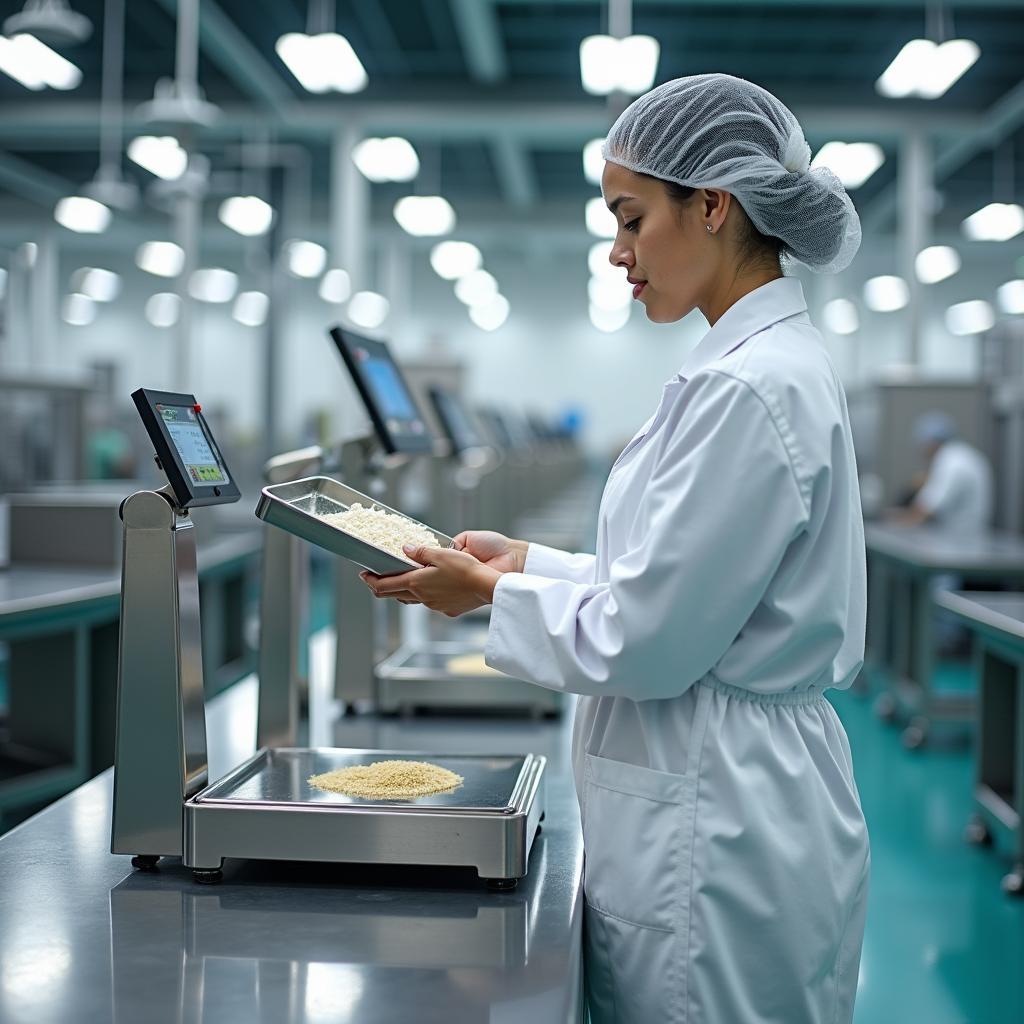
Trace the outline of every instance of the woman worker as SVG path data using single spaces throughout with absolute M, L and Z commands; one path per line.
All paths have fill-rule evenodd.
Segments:
M 615 122 L 604 146 L 603 196 L 619 224 L 610 259 L 625 271 L 650 320 L 673 323 L 698 308 L 712 327 L 665 386 L 659 406 L 615 462 L 603 493 L 595 556 L 570 554 L 485 532 L 461 533 L 457 550 L 410 549 L 424 568 L 389 578 L 364 577 L 375 593 L 456 616 L 487 601 L 493 604 L 485 655 L 490 666 L 542 686 L 579 694 L 572 753 L 584 828 L 587 995 L 593 1024 L 841 1024 L 852 1019 L 865 916 L 870 851 L 845 733 L 823 691 L 848 686 L 861 665 L 865 622 L 864 544 L 854 452 L 843 390 L 808 314 L 800 283 L 781 272 L 791 258 L 826 273 L 846 267 L 860 244 L 859 219 L 840 182 L 826 169 L 809 170 L 809 149 L 792 112 L 764 89 L 725 75 L 701 75 L 668 82 L 635 101 Z

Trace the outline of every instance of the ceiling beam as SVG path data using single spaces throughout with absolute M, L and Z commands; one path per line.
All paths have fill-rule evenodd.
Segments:
M 476 82 L 493 83 L 504 80 L 508 74 L 506 54 L 495 9 L 491 0 L 449 0 L 452 14 L 470 75 Z
M 606 132 L 609 126 L 607 107 L 601 99 L 568 101 L 524 99 L 509 95 L 459 101 L 425 97 L 419 89 L 419 96 L 381 102 L 340 98 L 318 103 L 291 102 L 277 118 L 248 105 L 225 105 L 222 117 L 211 127 L 197 131 L 199 140 L 239 139 L 260 128 L 274 127 L 283 138 L 330 140 L 338 130 L 339 123 L 357 124 L 368 131 L 393 133 L 429 142 L 492 139 L 496 131 L 537 148 L 568 149 Z M 899 140 L 909 129 L 921 129 L 936 138 L 957 138 L 977 127 L 978 114 L 923 110 L 894 104 L 881 107 L 831 107 L 793 102 L 792 109 L 809 135 L 838 135 L 845 139 Z M 95 139 L 99 126 L 99 103 L 83 101 L 35 103 L 6 103 L 0 123 L 0 141 L 32 147 L 40 139 L 58 142 L 57 148 L 76 148 L 76 140 Z M 124 109 L 126 133 L 146 127 L 133 107 Z
M 0 188 L 44 206 L 51 206 L 64 197 L 72 195 L 77 191 L 71 183 L 65 179 L 11 154 L 0 152 Z
M 200 5 L 200 45 L 203 51 L 239 88 L 283 117 L 288 105 L 294 102 L 294 96 L 276 69 L 213 0 L 204 0 Z M 179 0 L 156 0 L 159 6 L 176 18 Z

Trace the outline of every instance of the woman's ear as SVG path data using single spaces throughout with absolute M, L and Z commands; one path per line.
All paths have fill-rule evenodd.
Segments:
M 711 225 L 714 232 L 718 232 L 724 223 L 731 203 L 731 194 L 721 189 L 701 189 L 701 210 L 705 222 Z

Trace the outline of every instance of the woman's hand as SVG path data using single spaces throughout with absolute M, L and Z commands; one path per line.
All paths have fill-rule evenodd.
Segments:
M 485 565 L 496 570 L 500 573 L 511 572 L 522 572 L 529 542 L 511 539 L 493 531 L 464 531 L 454 538 L 454 549 L 466 551 Z
M 420 604 L 450 617 L 455 617 L 492 602 L 495 585 L 501 574 L 497 569 L 483 564 L 466 550 L 445 549 L 429 547 L 404 547 L 405 555 L 421 564 L 423 568 L 392 576 L 382 577 L 364 570 L 360 576 L 377 597 L 392 597 L 404 604 Z

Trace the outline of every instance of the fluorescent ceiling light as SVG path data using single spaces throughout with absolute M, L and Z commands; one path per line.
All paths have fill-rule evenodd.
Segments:
M 1014 203 L 990 203 L 965 219 L 962 223 L 962 229 L 965 235 L 972 240 L 1005 241 L 1024 231 L 1024 207 Z
M 349 274 L 345 270 L 338 268 L 334 268 L 327 271 L 321 281 L 319 288 L 319 295 L 324 301 L 338 304 L 343 303 L 351 296 L 351 282 Z
M 8 271 L 4 268 L 0 267 L 0 301 L 5 297 L 8 275 Z
M 583 149 L 582 157 L 584 174 L 588 182 L 595 184 L 600 184 L 603 172 L 605 161 L 602 155 L 602 149 L 604 142 L 604 138 L 597 138 L 586 143 Z
M 353 159 L 357 167 L 363 175 L 373 182 L 400 182 L 412 180 L 418 174 L 420 166 L 416 151 L 406 139 L 398 137 L 367 138 L 356 145 L 353 150 Z
M 244 236 L 258 236 L 266 233 L 273 223 L 274 209 L 262 199 L 253 195 L 228 197 L 219 206 L 218 217 L 224 225 Z
M 869 279 L 864 286 L 864 301 L 869 309 L 876 312 L 889 312 L 898 310 L 906 306 L 909 300 L 909 289 L 906 281 L 898 276 L 884 275 Z
M 620 39 L 605 35 L 593 35 L 583 39 L 580 45 L 580 68 L 583 87 L 589 94 L 606 95 L 616 91 L 637 95 L 650 89 L 655 79 L 660 49 L 658 42 L 653 37 L 636 35 Z
M 440 196 L 406 196 L 396 202 L 393 215 L 401 227 L 408 233 L 415 236 L 434 236 L 446 234 L 454 229 L 456 222 L 455 212 L 447 200 Z
M 931 99 L 940 98 L 980 57 L 980 49 L 974 42 L 964 39 L 948 40 L 940 45 L 925 39 L 915 39 L 906 44 L 876 83 L 876 89 L 880 94 L 892 98 L 917 97 Z
M 135 260 L 138 267 L 146 272 L 163 277 L 177 277 L 181 272 L 184 265 L 184 250 L 174 243 L 165 241 L 149 241 L 140 245 L 136 252 Z
M 482 305 L 498 294 L 498 285 L 496 279 L 486 271 L 481 269 L 472 272 L 459 279 L 456 283 L 454 289 L 456 297 L 463 303 L 469 306 Z
M 164 292 L 152 295 L 147 301 L 145 307 L 145 316 L 150 324 L 157 327 L 171 327 L 177 322 L 180 311 L 180 298 L 177 294 Z
M 632 300 L 632 288 L 624 278 L 619 279 L 606 276 L 594 276 L 588 283 L 588 295 L 591 305 L 602 310 L 616 310 L 628 306 Z
M 884 154 L 881 147 L 873 143 L 846 143 L 837 141 L 827 143 L 821 148 L 811 164 L 812 168 L 824 166 L 832 170 L 847 188 L 852 189 L 860 187 L 884 162 Z
M 1018 279 L 1006 282 L 997 289 L 997 298 L 1000 309 L 1004 312 L 1010 314 L 1024 314 L 1024 280 Z
M 952 333 L 958 335 L 968 335 L 981 333 L 990 329 L 995 323 L 994 311 L 988 302 L 981 300 L 974 300 L 956 304 L 946 309 L 945 322 L 948 330 Z
M 54 216 L 58 223 L 71 230 L 82 233 L 100 233 L 106 230 L 110 222 L 111 213 L 108 207 L 93 199 L 81 196 L 71 196 L 59 200 L 55 207 Z
M 71 276 L 70 283 L 71 291 L 79 293 L 97 302 L 111 302 L 117 297 L 121 288 L 121 281 L 119 275 L 106 269 L 85 267 L 75 271 Z
M 345 93 L 355 93 L 366 87 L 368 79 L 365 69 L 346 38 L 336 33 L 326 33 L 310 36 L 300 33 L 288 33 L 278 38 L 275 48 L 278 55 L 301 85 L 310 92 L 324 93 L 332 90 Z
M 622 268 L 614 266 L 610 263 L 610 256 L 613 245 L 613 241 L 599 241 L 591 245 L 588 252 L 588 268 L 592 276 L 599 277 L 619 276 L 622 272 Z
M 609 210 L 602 197 L 595 197 L 587 201 L 585 209 L 585 220 L 588 231 L 595 236 L 607 238 L 614 238 L 618 229 L 617 221 L 614 214 Z
M 269 298 L 265 293 L 258 291 L 240 292 L 235 301 L 232 314 L 236 321 L 247 326 L 259 326 L 265 323 L 269 306 Z
M 459 241 L 443 241 L 433 247 L 430 254 L 430 263 L 435 272 L 445 280 L 456 280 L 480 268 L 482 264 L 482 254 L 476 246 L 470 243 Z
M 47 86 L 61 90 L 75 89 L 82 81 L 82 72 L 78 67 L 47 46 L 36 37 L 28 34 L 18 34 L 10 38 L 0 36 L 0 70 L 27 88 L 37 91 Z
M 315 278 L 322 274 L 327 262 L 327 252 L 325 248 L 316 243 L 304 240 L 291 240 L 285 243 L 284 250 L 289 272 L 294 276 L 304 278 Z
M 847 335 L 855 333 L 859 327 L 859 318 L 857 308 L 853 302 L 844 298 L 837 298 L 826 303 L 823 310 L 826 327 L 834 333 L 841 335 Z
M 370 329 L 378 327 L 385 321 L 389 312 L 389 302 L 383 295 L 370 291 L 361 291 L 352 296 L 347 308 L 348 319 L 358 326 Z
M 630 318 L 631 306 L 626 306 L 616 310 L 610 310 L 602 309 L 591 304 L 589 308 L 589 315 L 592 325 L 599 330 L 606 333 L 612 333 L 624 327 Z
M 62 307 L 62 319 L 69 324 L 79 326 L 89 325 L 95 318 L 96 312 L 96 306 L 92 299 L 79 293 L 72 293 L 65 297 Z
M 223 268 L 204 268 L 194 271 L 189 280 L 188 288 L 191 295 L 198 300 L 211 303 L 227 303 L 236 295 L 238 279 L 236 274 Z
M 485 302 L 469 307 L 469 317 L 475 325 L 486 331 L 494 331 L 501 327 L 507 319 L 510 311 L 510 306 L 508 300 L 500 294 L 496 294 Z
M 174 180 L 180 177 L 187 168 L 188 155 L 174 136 L 138 136 L 129 143 L 127 150 L 129 158 L 134 162 L 156 176 L 166 180 Z
M 961 258 L 954 248 L 947 246 L 931 246 L 922 250 L 915 259 L 915 272 L 918 280 L 925 284 L 937 283 L 950 277 L 957 273 L 961 267 Z

